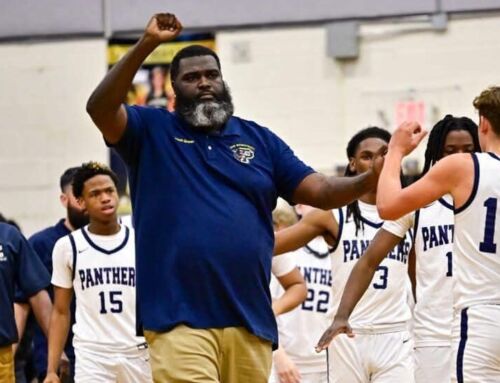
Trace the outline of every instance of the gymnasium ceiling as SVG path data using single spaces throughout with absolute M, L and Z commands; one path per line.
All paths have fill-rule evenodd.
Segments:
M 350 20 L 422 15 L 442 13 L 483 12 L 491 10 L 500 10 L 500 0 L 311 0 L 179 0 L 175 1 L 140 0 L 1 0 L 0 23 L 0 41 L 12 41 L 28 39 L 60 38 L 94 36 L 117 36 L 141 32 L 150 17 L 155 12 L 168 11 L 177 14 L 186 28 L 190 30 L 211 30 L 278 25 L 294 25 L 330 22 L 338 20 Z

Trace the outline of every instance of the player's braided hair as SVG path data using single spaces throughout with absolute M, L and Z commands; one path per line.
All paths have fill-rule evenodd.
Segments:
M 455 117 L 451 115 L 447 115 L 435 124 L 430 133 L 425 153 L 425 161 L 421 176 L 427 173 L 432 166 L 443 157 L 444 145 L 447 136 L 449 132 L 463 130 L 469 132 L 473 140 L 474 148 L 474 152 L 480 152 L 481 150 L 478 137 L 478 127 L 472 120 L 466 117 Z
M 348 143 L 346 150 L 346 153 L 349 160 L 354 157 L 360 143 L 369 138 L 378 138 L 383 140 L 388 143 L 390 141 L 391 135 L 387 130 L 377 127 L 369 127 L 360 131 L 353 136 Z M 352 215 L 356 229 L 356 236 L 360 228 L 364 229 L 358 202 L 357 200 L 356 200 L 347 206 L 346 223 Z M 355 171 L 351 171 L 348 164 L 345 171 L 345 176 L 353 176 L 357 174 Z
M 97 175 L 108 175 L 113 181 L 116 186 L 118 182 L 118 178 L 116 174 L 107 166 L 98 162 L 90 161 L 91 162 L 84 163 L 79 167 L 73 177 L 72 185 L 75 198 L 80 198 L 82 197 L 84 185 L 87 180 Z

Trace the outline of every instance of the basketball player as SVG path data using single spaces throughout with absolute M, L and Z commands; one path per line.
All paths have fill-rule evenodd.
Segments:
M 270 287 L 273 292 L 273 285 L 275 289 L 280 291 L 280 294 L 271 294 L 272 302 L 272 308 L 275 318 L 294 309 L 306 299 L 307 293 L 307 288 L 306 283 L 294 259 L 283 257 L 273 257 L 271 271 L 271 280 Z M 273 211 L 272 217 L 274 230 L 278 231 L 291 225 L 297 221 L 297 217 L 292 209 L 278 208 Z
M 329 322 L 326 315 L 328 306 L 332 280 L 330 255 L 328 245 L 321 237 L 317 237 L 303 247 L 295 251 L 273 258 L 273 267 L 277 264 L 289 262 L 298 266 L 307 284 L 307 296 L 305 301 L 298 307 L 286 314 L 277 316 L 278 329 L 280 342 L 279 347 L 273 354 L 273 366 L 269 383 L 287 383 L 306 382 L 322 383 L 327 381 L 327 367 L 325 355 L 314 353 L 314 344 L 328 326 Z M 270 286 L 272 298 L 281 296 L 283 289 L 273 279 Z M 302 216 L 312 208 L 305 205 L 296 205 L 295 210 L 298 216 Z
M 451 336 L 453 317 L 452 278 L 452 254 L 454 227 L 453 201 L 450 195 L 446 195 L 419 210 L 415 213 L 415 222 L 409 222 L 410 227 L 401 227 L 403 233 L 411 227 L 415 229 L 414 257 L 409 258 L 417 263 L 415 268 L 410 267 L 410 271 L 414 273 L 416 304 L 413 313 L 414 337 L 415 377 L 416 383 L 447 382 L 451 380 L 452 361 Z M 468 118 L 448 115 L 434 126 L 430 133 L 425 154 L 424 168 L 421 176 L 425 175 L 435 163 L 442 158 L 455 153 L 481 152 L 477 132 L 477 125 Z
M 359 335 L 355 340 L 342 337 L 336 339 L 329 360 L 332 367 L 330 374 L 331 382 L 413 382 L 413 368 L 410 337 L 406 327 L 411 315 L 407 300 L 408 292 L 408 257 L 413 241 L 412 231 L 401 236 L 396 236 L 388 229 L 380 229 L 384 223 L 378 216 L 375 204 L 376 190 L 364 195 L 357 201 L 343 208 L 328 212 L 314 211 L 303 218 L 297 225 L 276 234 L 275 254 L 291 250 L 306 243 L 318 235 L 326 235 L 333 247 L 331 258 L 332 282 L 331 307 L 328 314 L 331 319 L 337 310 L 348 276 L 370 243 L 384 257 L 384 261 L 371 281 L 369 290 L 353 313 L 353 326 Z M 376 157 L 376 152 L 387 146 L 390 139 L 390 133 L 380 128 L 373 127 L 362 130 L 351 138 L 347 148 L 349 163 L 345 175 L 355 175 L 367 171 Z M 397 222 L 385 222 L 387 228 L 398 224 Z
M 49 342 L 49 353 L 46 383 L 60 382 L 56 372 L 58 361 L 67 336 L 70 318 L 69 310 L 73 292 L 76 297 L 76 322 L 73 327 L 76 363 L 75 370 L 75 382 L 151 382 L 152 378 L 148 361 L 148 353 L 144 338 L 135 336 L 136 331 L 135 320 L 135 257 L 133 229 L 119 224 L 117 216 L 118 196 L 116 188 L 117 178 L 111 170 L 103 165 L 93 162 L 83 164 L 74 176 L 73 183 L 73 193 L 89 216 L 90 224 L 58 240 L 53 251 L 53 263 L 54 307 L 50 323 Z
M 393 219 L 426 205 L 448 193 L 452 196 L 454 201 L 455 221 L 453 271 L 454 275 L 453 294 L 455 313 L 452 333 L 454 358 L 452 382 L 500 382 L 500 260 L 497 247 L 500 237 L 498 230 L 499 215 L 497 202 L 500 195 L 500 179 L 498 175 L 500 167 L 500 87 L 492 87 L 482 92 L 473 102 L 479 113 L 479 142 L 486 153 L 456 154 L 441 159 L 423 178 L 403 190 L 398 177 L 401 167 L 401 160 L 417 146 L 426 133 L 416 122 L 403 123 L 396 131 L 391 141 L 380 178 L 377 205 L 381 215 L 386 218 Z M 337 317 L 329 332 L 318 344 L 319 349 L 325 347 L 335 334 L 344 332 L 352 333 L 347 320 L 349 313 L 347 302 L 356 301 L 366 288 L 365 284 L 353 284 L 353 289 L 346 292 Z

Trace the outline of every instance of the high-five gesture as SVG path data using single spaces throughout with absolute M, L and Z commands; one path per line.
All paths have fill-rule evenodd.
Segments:
M 179 35 L 182 30 L 182 25 L 176 17 L 175 15 L 168 13 L 160 13 L 154 15 L 150 20 L 148 24 L 144 33 L 144 38 L 155 42 L 158 44 L 165 42 L 170 41 L 174 39 Z
M 413 121 L 409 122 L 404 122 L 397 128 L 393 134 L 389 144 L 389 150 L 398 152 L 403 156 L 405 156 L 412 152 L 426 135 L 427 131 L 422 128 L 417 122 Z

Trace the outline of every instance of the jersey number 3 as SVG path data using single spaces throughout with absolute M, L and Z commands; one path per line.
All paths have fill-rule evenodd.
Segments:
M 380 274 L 378 274 L 379 280 L 377 283 L 373 283 L 373 288 L 378 289 L 385 289 L 387 288 L 388 268 L 387 266 L 379 266 L 376 271 L 380 271 Z

